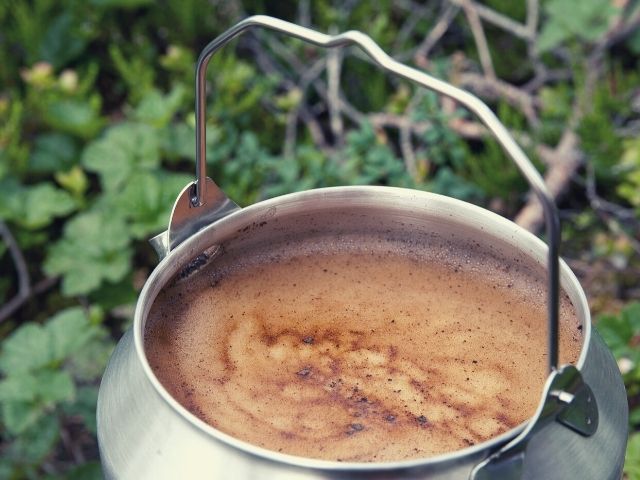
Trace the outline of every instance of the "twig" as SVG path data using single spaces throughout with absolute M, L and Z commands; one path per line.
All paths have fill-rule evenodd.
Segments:
M 444 8 L 442 13 L 434 26 L 429 33 L 421 43 L 414 54 L 414 62 L 420 67 L 426 69 L 428 66 L 428 62 L 427 58 L 431 50 L 447 31 L 451 23 L 459 11 L 459 7 L 448 3 Z
M 0 323 L 11 315 L 31 296 L 32 292 L 29 273 L 27 265 L 21 250 L 10 230 L 4 221 L 0 221 L 0 235 L 7 246 L 15 267 L 18 278 L 18 292 L 12 299 L 0 308 Z
M 392 50 L 397 51 L 410 36 L 413 32 L 417 24 L 429 14 L 431 14 L 433 9 L 431 4 L 426 6 L 418 6 L 410 11 L 410 14 L 404 22 L 395 38 Z
M 479 95 L 494 99 L 501 98 L 505 100 L 510 104 L 521 110 L 533 128 L 537 128 L 539 124 L 539 120 L 536 111 L 537 101 L 531 94 L 524 90 L 501 80 L 497 78 L 492 78 L 488 76 L 483 76 L 473 73 L 463 73 L 458 76 L 458 80 L 460 84 L 471 89 Z
M 516 21 L 484 5 L 474 3 L 473 7 L 479 17 L 488 22 L 522 39 L 529 39 L 530 33 L 527 27 Z M 460 7 L 464 7 L 464 4 L 468 2 L 468 0 L 447 0 L 451 3 Z
M 310 84 L 324 71 L 325 65 L 325 61 L 319 60 L 301 76 L 300 86 L 292 87 L 299 90 L 301 97 L 297 106 L 288 113 L 285 137 L 285 141 L 283 149 L 285 157 L 293 157 L 297 135 L 297 123 L 299 115 L 305 110 L 305 105 L 306 93 Z M 310 119 L 312 115 L 305 115 L 305 122 L 312 125 L 310 129 L 312 135 L 318 144 L 326 146 L 322 131 L 315 121 Z
M 547 83 L 567 80 L 571 79 L 572 75 L 571 71 L 568 69 L 557 69 L 549 70 L 542 64 L 542 68 L 538 71 L 534 77 L 521 87 L 521 90 L 528 93 L 536 92 Z
M 582 155 L 578 148 L 578 138 L 574 131 L 570 129 L 566 129 L 558 145 L 546 161 L 549 166 L 548 170 L 545 176 L 545 182 L 549 191 L 553 198 L 557 199 L 564 192 L 570 181 L 574 173 L 582 162 Z M 536 196 L 530 196 L 528 201 L 515 218 L 515 222 L 524 228 L 534 232 L 538 231 L 541 227 L 543 222 L 543 210 Z
M 534 81 L 537 78 L 544 78 L 545 82 L 549 78 L 547 66 L 541 61 L 537 46 L 538 36 L 538 30 L 540 15 L 540 9 L 539 0 L 527 0 L 526 27 L 528 33 L 527 46 L 528 55 L 532 62 L 535 73 Z
M 625 221 L 635 220 L 636 216 L 635 210 L 631 208 L 626 208 L 604 199 L 597 194 L 594 168 L 591 164 L 587 164 L 587 172 L 585 190 L 592 209 L 597 212 L 604 212 L 605 215 L 612 215 L 615 217 Z
M 412 131 L 410 118 L 413 111 L 418 105 L 425 93 L 420 89 L 417 89 L 406 109 L 405 110 L 405 115 L 406 121 L 402 122 L 399 132 L 399 142 L 405 166 L 411 177 L 417 180 L 418 176 L 415 153 L 413 148 L 411 135 Z
M 344 144 L 343 127 L 340 105 L 340 81 L 343 53 L 342 49 L 333 48 L 327 53 L 326 62 L 328 89 L 328 105 L 330 125 L 331 130 L 334 137 L 334 143 L 338 148 Z
M 60 438 L 68 452 L 70 452 L 74 460 L 74 464 L 80 464 L 85 463 L 86 459 L 83 452 L 79 445 L 76 444 L 71 437 L 68 431 L 64 427 L 60 429 Z
M 484 73 L 489 79 L 495 80 L 496 77 L 488 45 L 482 24 L 479 17 L 477 5 L 470 0 L 461 0 L 461 4 L 468 22 L 473 36 Z
M 556 199 L 562 195 L 568 186 L 574 174 L 582 162 L 583 157 L 579 147 L 579 139 L 575 131 L 583 117 L 591 108 L 590 100 L 597 83 L 602 73 L 604 55 L 606 50 L 635 30 L 640 23 L 640 12 L 626 20 L 616 21 L 610 29 L 594 48 L 587 58 L 585 65 L 586 75 L 584 86 L 574 101 L 570 115 L 560 141 L 554 152 L 553 158 L 548 161 L 549 167 L 545 177 L 545 181 L 552 196 Z M 543 220 L 543 212 L 540 204 L 536 197 L 530 196 L 528 201 L 515 218 L 516 223 L 531 231 L 536 231 L 541 228 Z
M 300 0 L 298 3 L 298 23 L 302 26 L 309 27 L 311 24 L 311 15 L 310 0 Z
M 442 97 L 440 101 L 442 106 L 443 112 L 450 116 L 448 127 L 464 138 L 469 139 L 480 139 L 486 136 L 489 133 L 484 125 L 476 121 L 466 119 L 455 115 L 457 104 L 454 100 L 448 97 Z

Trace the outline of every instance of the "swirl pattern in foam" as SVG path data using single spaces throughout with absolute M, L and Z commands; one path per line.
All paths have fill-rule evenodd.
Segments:
M 219 257 L 202 271 L 162 292 L 154 303 L 146 326 L 145 351 L 152 369 L 166 389 L 190 411 L 219 430 L 256 445 L 293 455 L 330 460 L 376 462 L 416 458 L 454 451 L 496 436 L 527 420 L 535 410 L 546 375 L 546 319 L 544 283 L 522 265 L 506 264 L 495 257 L 448 246 L 411 247 L 397 239 L 344 236 L 338 238 L 315 238 L 296 245 L 284 244 Z M 565 296 L 561 308 L 561 362 L 576 362 L 583 340 L 572 305 Z

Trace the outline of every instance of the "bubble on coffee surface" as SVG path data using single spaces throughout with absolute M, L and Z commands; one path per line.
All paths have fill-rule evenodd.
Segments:
M 160 294 L 151 310 L 145 336 L 145 348 L 150 365 L 165 388 L 192 413 L 225 433 L 268 449 L 299 456 L 341 461 L 376 462 L 421 458 L 465 448 L 502 434 L 530 417 L 537 406 L 547 374 L 545 284 L 528 272 L 524 264 L 502 262 L 498 258 L 445 244 L 426 247 L 416 242 L 344 235 L 258 249 L 248 254 L 223 255 L 187 283 L 179 283 Z M 577 361 L 582 340 L 573 308 L 565 295 L 561 307 L 560 359 L 564 363 Z

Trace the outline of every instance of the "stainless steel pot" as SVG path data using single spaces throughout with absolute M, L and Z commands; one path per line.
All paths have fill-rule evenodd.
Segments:
M 556 209 L 539 174 L 488 107 L 473 95 L 392 60 L 368 37 L 358 31 L 329 36 L 269 17 L 257 16 L 242 21 L 209 44 L 200 55 L 196 71 L 197 181 L 185 187 L 175 203 L 168 230 L 151 241 L 163 258 L 142 289 L 132 327 L 119 342 L 102 379 L 97 408 L 98 438 L 103 469 L 106 479 L 349 479 L 540 479 L 573 479 L 612 480 L 621 478 L 627 435 L 628 409 L 624 387 L 614 359 L 593 327 L 584 293 L 569 267 L 558 259 L 559 227 Z M 550 375 L 540 396 L 539 408 L 531 419 L 499 437 L 452 453 L 424 459 L 382 463 L 353 463 L 324 461 L 281 454 L 237 440 L 202 422 L 173 399 L 155 377 L 144 355 L 143 334 L 148 313 L 156 295 L 178 275 L 215 259 L 217 247 L 241 248 L 287 236 L 294 240 L 318 231 L 341 233 L 383 231 L 461 240 L 470 239 L 509 258 L 517 258 L 534 268 L 543 269 L 548 276 L 549 346 Z M 210 57 L 232 38 L 253 27 L 265 27 L 327 48 L 355 43 L 385 70 L 457 100 L 479 117 L 519 168 L 544 206 L 549 246 L 511 222 L 481 208 L 454 199 L 420 191 L 382 187 L 337 187 L 290 194 L 240 209 L 205 175 L 205 70 Z M 560 286 L 575 306 L 582 328 L 584 341 L 577 365 L 558 366 L 558 302 Z

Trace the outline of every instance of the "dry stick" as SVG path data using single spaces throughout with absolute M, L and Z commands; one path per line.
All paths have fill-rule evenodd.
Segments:
M 596 189 L 595 170 L 591 164 L 587 165 L 586 187 L 587 199 L 588 197 L 591 207 L 597 212 L 602 212 L 615 217 L 624 221 L 632 221 L 637 224 L 635 210 L 632 208 L 627 208 L 606 200 L 599 196 Z
M 548 83 L 568 80 L 572 78 L 572 72 L 568 69 L 554 69 L 550 70 L 543 66 L 543 67 L 537 70 L 535 76 L 520 88 L 522 91 L 530 94 L 537 91 L 542 87 Z
M 308 27 L 311 25 L 311 15 L 310 0 L 300 0 L 298 3 L 298 22 L 301 26 Z
M 470 89 L 479 95 L 493 99 L 501 98 L 506 100 L 510 104 L 521 110 L 533 128 L 539 127 L 539 120 L 536 112 L 537 100 L 531 94 L 524 90 L 497 78 L 493 78 L 473 73 L 463 73 L 458 76 L 458 80 L 461 85 Z
M 413 32 L 417 24 L 428 15 L 432 14 L 433 5 L 429 5 L 425 6 L 418 6 L 416 9 L 410 10 L 410 14 L 401 27 L 393 43 L 392 51 L 397 51 Z
M 4 241 L 9 251 L 15 267 L 18 278 L 18 293 L 8 302 L 0 308 L 0 323 L 11 315 L 31 296 L 32 292 L 28 268 L 22 252 L 17 242 L 5 222 L 0 221 L 0 236 Z
M 328 89 L 328 98 L 329 122 L 332 133 L 334 137 L 334 145 L 338 148 L 344 144 L 344 139 L 343 124 L 340 106 L 340 81 L 343 53 L 343 49 L 332 48 L 327 53 L 326 58 L 326 62 Z
M 530 34 L 530 33 L 526 26 L 484 5 L 473 3 L 472 7 L 480 18 L 500 28 L 513 34 L 513 35 L 523 39 L 528 39 Z M 464 7 L 466 3 L 470 3 L 469 0 L 448 0 L 450 3 L 460 7 Z
M 308 66 L 300 62 L 295 55 L 291 54 L 287 47 L 282 44 L 274 41 L 277 50 L 283 60 L 287 62 L 288 66 L 293 69 L 297 76 L 302 76 L 308 70 Z M 366 115 L 360 112 L 348 102 L 343 97 L 339 95 L 338 100 L 339 107 L 342 113 L 355 123 L 360 124 L 366 120 Z M 329 95 L 327 87 L 320 78 L 316 78 L 311 84 L 317 93 L 325 103 L 329 104 Z M 254 45 L 257 52 L 261 52 L 265 56 L 269 57 L 269 55 L 263 51 L 262 44 L 258 43 Z M 286 76 L 286 72 L 280 70 L 281 76 Z M 293 83 L 289 79 L 288 82 Z
M 296 83 L 286 77 L 288 76 L 282 67 L 276 63 L 272 56 L 264 50 L 262 43 L 256 40 L 256 38 L 249 36 L 246 41 L 247 46 L 251 49 L 255 56 L 256 62 L 261 70 L 268 74 L 277 73 L 282 80 L 284 88 L 290 90 L 297 87 Z M 328 152 L 329 148 L 321 128 L 314 115 L 310 113 L 306 105 L 303 103 L 297 108 L 299 116 L 305 123 L 316 145 L 323 151 Z M 300 75 L 303 76 L 314 71 L 313 67 Z M 317 64 L 321 66 L 325 63 L 318 60 Z M 286 135 L 292 135 L 289 131 Z
M 459 11 L 459 7 L 448 3 L 444 8 L 442 13 L 435 25 L 419 46 L 414 55 L 414 62 L 420 67 L 425 69 L 428 68 L 428 62 L 427 58 L 431 50 L 447 31 L 451 23 Z
M 584 87 L 574 102 L 569 120 L 552 158 L 548 161 L 549 168 L 545 176 L 545 181 L 550 192 L 554 198 L 560 197 L 565 191 L 583 159 L 579 146 L 579 139 L 575 130 L 590 107 L 589 101 L 602 72 L 604 54 L 608 48 L 624 38 L 640 26 L 640 11 L 626 21 L 622 17 L 615 23 L 588 57 L 586 67 L 587 72 Z M 515 222 L 527 229 L 536 233 L 543 225 L 543 214 L 542 207 L 534 196 L 530 196 L 527 202 L 515 218 Z
M 529 58 L 531 61 L 534 69 L 535 75 L 534 79 L 527 84 L 530 85 L 537 84 L 536 79 L 543 79 L 543 81 L 539 83 L 539 87 L 543 85 L 549 80 L 548 69 L 547 67 L 541 59 L 537 48 L 539 20 L 540 16 L 539 7 L 539 0 L 527 0 L 526 28 L 530 37 L 527 40 L 527 50 Z M 527 90 L 531 91 L 535 90 Z
M 459 135 L 467 139 L 480 139 L 487 136 L 489 133 L 484 125 L 476 121 L 458 117 L 454 115 L 456 111 L 457 107 L 456 101 L 448 97 L 443 97 L 440 99 L 443 112 L 451 116 L 448 122 L 448 127 L 450 128 Z
M 60 438 L 67 451 L 71 453 L 75 464 L 83 464 L 86 460 L 81 448 L 71 437 L 68 431 L 64 427 L 60 429 Z
M 640 255 L 640 242 L 634 236 L 629 234 L 620 224 L 620 220 L 627 222 L 632 221 L 637 231 L 638 224 L 634 209 L 628 209 L 599 197 L 596 190 L 595 179 L 595 173 L 592 166 L 588 165 L 587 172 L 586 193 L 592 208 L 607 226 L 609 230 L 615 234 L 623 236 L 629 243 L 636 253 Z
M 310 84 L 324 71 L 325 63 L 323 60 L 317 60 L 302 76 L 299 86 L 293 87 L 300 90 L 301 96 L 298 106 L 291 111 L 287 117 L 287 122 L 284 147 L 283 149 L 285 157 L 293 157 L 294 153 L 297 136 L 297 125 L 298 119 L 305 107 L 306 93 Z M 315 135 L 320 135 L 319 142 L 326 145 L 321 129 L 318 125 L 313 125 L 310 130 L 315 141 Z
M 425 94 L 422 89 L 418 89 L 414 94 L 405 111 L 404 120 L 400 127 L 399 143 L 406 169 L 414 180 L 418 180 L 418 174 L 416 162 L 416 158 L 412 143 L 411 114 Z
M 496 78 L 491 56 L 485 34 L 478 13 L 476 5 L 469 0 L 462 0 L 462 7 L 470 27 L 476 46 L 484 73 L 489 79 L 495 80 Z

